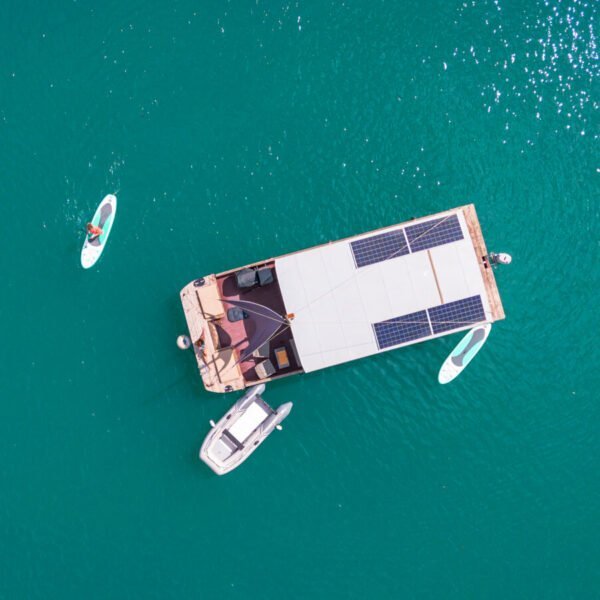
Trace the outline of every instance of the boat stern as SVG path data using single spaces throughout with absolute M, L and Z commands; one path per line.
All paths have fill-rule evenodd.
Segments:
M 205 388 L 209 391 L 220 393 L 244 389 L 246 385 L 238 360 L 237 352 L 233 346 L 224 346 L 219 338 L 218 322 L 224 315 L 224 308 L 223 303 L 215 275 L 210 275 L 191 282 L 181 290 L 180 295 L 189 333 L 197 363 Z

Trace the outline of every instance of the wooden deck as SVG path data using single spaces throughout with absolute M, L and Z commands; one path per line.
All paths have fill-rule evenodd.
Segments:
M 492 321 L 505 319 L 505 315 L 495 278 L 492 268 L 487 259 L 488 253 L 474 205 L 470 204 L 462 207 L 463 212 L 478 260 L 479 265 L 484 282 L 490 308 L 492 312 Z
M 191 282 L 181 290 L 180 295 L 197 364 L 206 389 L 219 393 L 243 389 L 245 385 L 241 370 L 238 364 L 234 349 L 220 347 L 214 333 L 213 325 L 219 317 L 215 310 L 221 304 L 218 294 L 218 288 L 215 275 L 211 275 L 204 278 L 201 286 L 196 282 Z

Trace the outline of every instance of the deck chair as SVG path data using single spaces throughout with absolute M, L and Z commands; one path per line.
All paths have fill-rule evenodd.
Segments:
M 255 370 L 256 373 L 260 379 L 265 379 L 272 376 L 277 371 L 269 359 L 268 359 L 256 365 Z
M 255 270 L 249 268 L 245 268 L 235 273 L 236 282 L 238 289 L 242 290 L 249 289 L 253 287 L 257 284 L 257 274 Z
M 227 318 L 229 322 L 235 322 L 243 320 L 248 318 L 248 314 L 239 307 L 235 307 L 227 309 Z
M 257 271 L 258 282 L 260 286 L 265 286 L 270 284 L 274 282 L 274 279 L 272 269 L 265 267 L 261 267 Z
M 257 358 L 268 358 L 270 353 L 270 346 L 269 342 L 266 342 L 252 353 L 252 357 Z

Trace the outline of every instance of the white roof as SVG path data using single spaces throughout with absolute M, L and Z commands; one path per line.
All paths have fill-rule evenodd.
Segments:
M 258 403 L 253 402 L 229 429 L 229 433 L 235 437 L 242 444 L 246 438 L 270 415 Z
M 416 220 L 292 254 L 276 259 L 276 271 L 287 314 L 295 313 L 291 328 L 301 363 L 305 371 L 312 371 L 380 352 L 372 324 L 480 294 L 486 316 L 490 311 L 483 279 L 473 245 L 461 209 L 443 214 Z M 464 239 L 357 268 L 350 242 L 451 214 L 457 214 Z M 393 347 L 406 345 L 420 340 L 416 340 Z M 440 337 L 444 332 L 427 338 Z

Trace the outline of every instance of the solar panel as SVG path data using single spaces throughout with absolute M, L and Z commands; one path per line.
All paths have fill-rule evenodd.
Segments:
M 423 250 L 463 239 L 463 235 L 457 215 L 450 215 L 452 216 L 435 219 L 409 226 L 405 228 L 406 235 L 412 252 Z
M 402 229 L 397 229 L 377 235 L 351 242 L 351 246 L 357 268 L 380 262 L 403 255 L 409 254 L 408 245 Z
M 486 320 L 484 308 L 480 296 L 476 295 L 465 299 L 448 303 L 428 309 L 428 311 L 434 333 L 440 333 L 446 331 L 463 327 L 470 324 L 481 322 Z
M 431 333 L 431 329 L 428 320 L 426 311 L 421 311 L 373 324 L 374 330 L 378 345 L 380 350 L 429 336 Z

